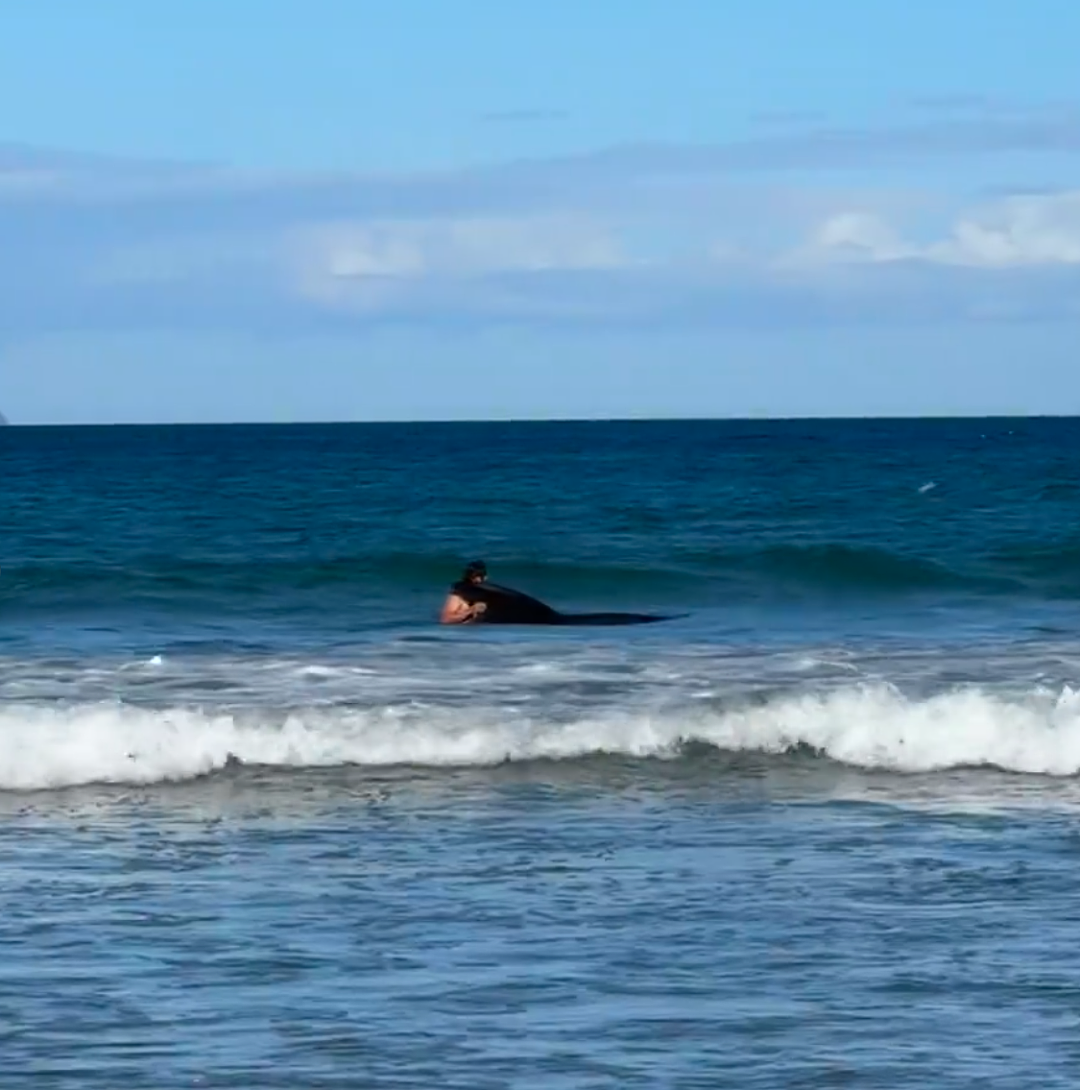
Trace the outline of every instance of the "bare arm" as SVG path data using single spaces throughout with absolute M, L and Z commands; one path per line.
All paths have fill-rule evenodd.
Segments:
M 462 624 L 471 622 L 486 609 L 486 604 L 481 602 L 471 605 L 456 595 L 450 594 L 444 604 L 440 617 L 440 624 Z

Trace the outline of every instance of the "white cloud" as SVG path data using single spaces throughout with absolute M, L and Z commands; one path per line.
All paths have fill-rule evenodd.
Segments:
M 1066 192 L 1012 197 L 962 212 L 940 238 L 925 243 L 903 238 L 900 230 L 873 213 L 853 210 L 833 214 L 813 229 L 807 243 L 782 258 L 783 264 L 806 264 L 838 262 L 886 263 L 912 261 L 980 269 L 1018 269 L 1080 264 L 1080 190 Z
M 470 274 L 509 271 L 617 268 L 626 260 L 613 233 L 586 218 L 553 216 L 473 217 L 335 223 L 306 226 L 297 233 L 298 247 L 335 277 L 416 276 L 428 274 Z
M 766 324 L 1000 317 L 1075 313 L 1080 262 L 1080 191 L 1017 196 L 965 207 L 926 191 L 893 185 L 877 189 L 734 182 L 730 171 L 808 158 L 815 163 L 887 147 L 890 133 L 832 135 L 810 132 L 726 147 L 641 149 L 408 178 L 254 174 L 207 168 L 0 152 L 0 325 L 16 333 L 66 327 L 126 328 L 138 324 L 273 329 L 385 321 L 560 321 Z M 909 150 L 918 143 L 912 127 L 891 136 Z M 1071 121 L 1037 118 L 1061 136 Z M 941 130 L 923 133 L 934 149 Z M 1000 125 L 983 136 L 1005 139 Z
M 953 264 L 1000 268 L 1066 264 L 1080 264 L 1080 190 L 1055 194 L 1012 197 L 964 217 L 957 222 L 950 238 L 926 247 L 924 252 L 928 259 Z
M 885 262 L 899 260 L 911 256 L 911 248 L 904 244 L 896 230 L 881 217 L 871 212 L 854 210 L 840 212 L 829 216 L 812 230 L 808 242 L 803 246 L 781 256 L 778 263 L 781 267 L 826 262 Z
M 305 297 L 330 305 L 370 310 L 400 298 L 420 281 L 486 277 L 505 274 L 615 270 L 628 262 L 613 231 L 585 217 L 552 215 L 520 217 L 475 217 L 318 224 L 305 226 L 292 233 L 287 249 L 292 263 L 286 274 Z

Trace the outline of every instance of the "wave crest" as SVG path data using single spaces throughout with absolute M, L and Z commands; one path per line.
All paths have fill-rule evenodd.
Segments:
M 484 766 L 508 761 L 563 760 L 605 754 L 673 759 L 702 744 L 724 751 L 780 754 L 809 749 L 824 758 L 865 769 L 909 774 L 980 765 L 1018 773 L 1062 777 L 1080 774 L 1080 695 L 1067 688 L 1060 694 L 1036 691 L 1012 699 L 969 688 L 925 698 L 908 698 L 891 686 L 875 685 L 775 698 L 759 704 L 726 709 L 698 707 L 654 713 L 612 711 L 564 722 L 528 718 L 511 709 L 489 708 L 473 711 L 413 705 L 370 710 L 336 707 L 300 710 L 274 717 L 269 712 L 213 713 L 191 708 L 151 709 L 119 704 L 85 704 L 62 708 L 45 705 L 9 705 L 0 712 L 0 790 L 38 790 L 97 783 L 147 784 L 186 780 L 212 773 L 234 762 L 283 768 L 355 766 Z

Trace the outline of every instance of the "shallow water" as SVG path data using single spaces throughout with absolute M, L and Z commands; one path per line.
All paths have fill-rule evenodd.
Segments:
M 287 788 L 262 774 L 238 771 L 196 785 L 30 798 L 4 824 L 6 957 L 0 975 L 8 1086 L 415 1086 L 750 1085 L 971 1086 L 984 1079 L 1013 1086 L 1072 1085 L 1077 1049 L 1076 862 L 1080 849 L 1072 797 L 1035 810 L 988 803 L 964 777 L 924 785 L 922 798 L 890 799 L 887 785 L 861 776 L 824 781 L 805 767 L 717 763 L 712 776 L 684 769 L 653 776 L 632 760 L 564 773 L 537 765 L 434 777 L 338 770 L 303 774 Z

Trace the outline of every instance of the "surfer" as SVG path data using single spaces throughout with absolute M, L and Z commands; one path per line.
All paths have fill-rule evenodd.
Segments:
M 552 625 L 614 625 L 648 623 L 668 619 L 661 616 L 631 613 L 563 614 L 533 597 L 516 590 L 490 583 L 485 562 L 477 559 L 466 566 L 460 579 L 451 585 L 440 615 L 440 624 L 470 624 L 474 623 Z

